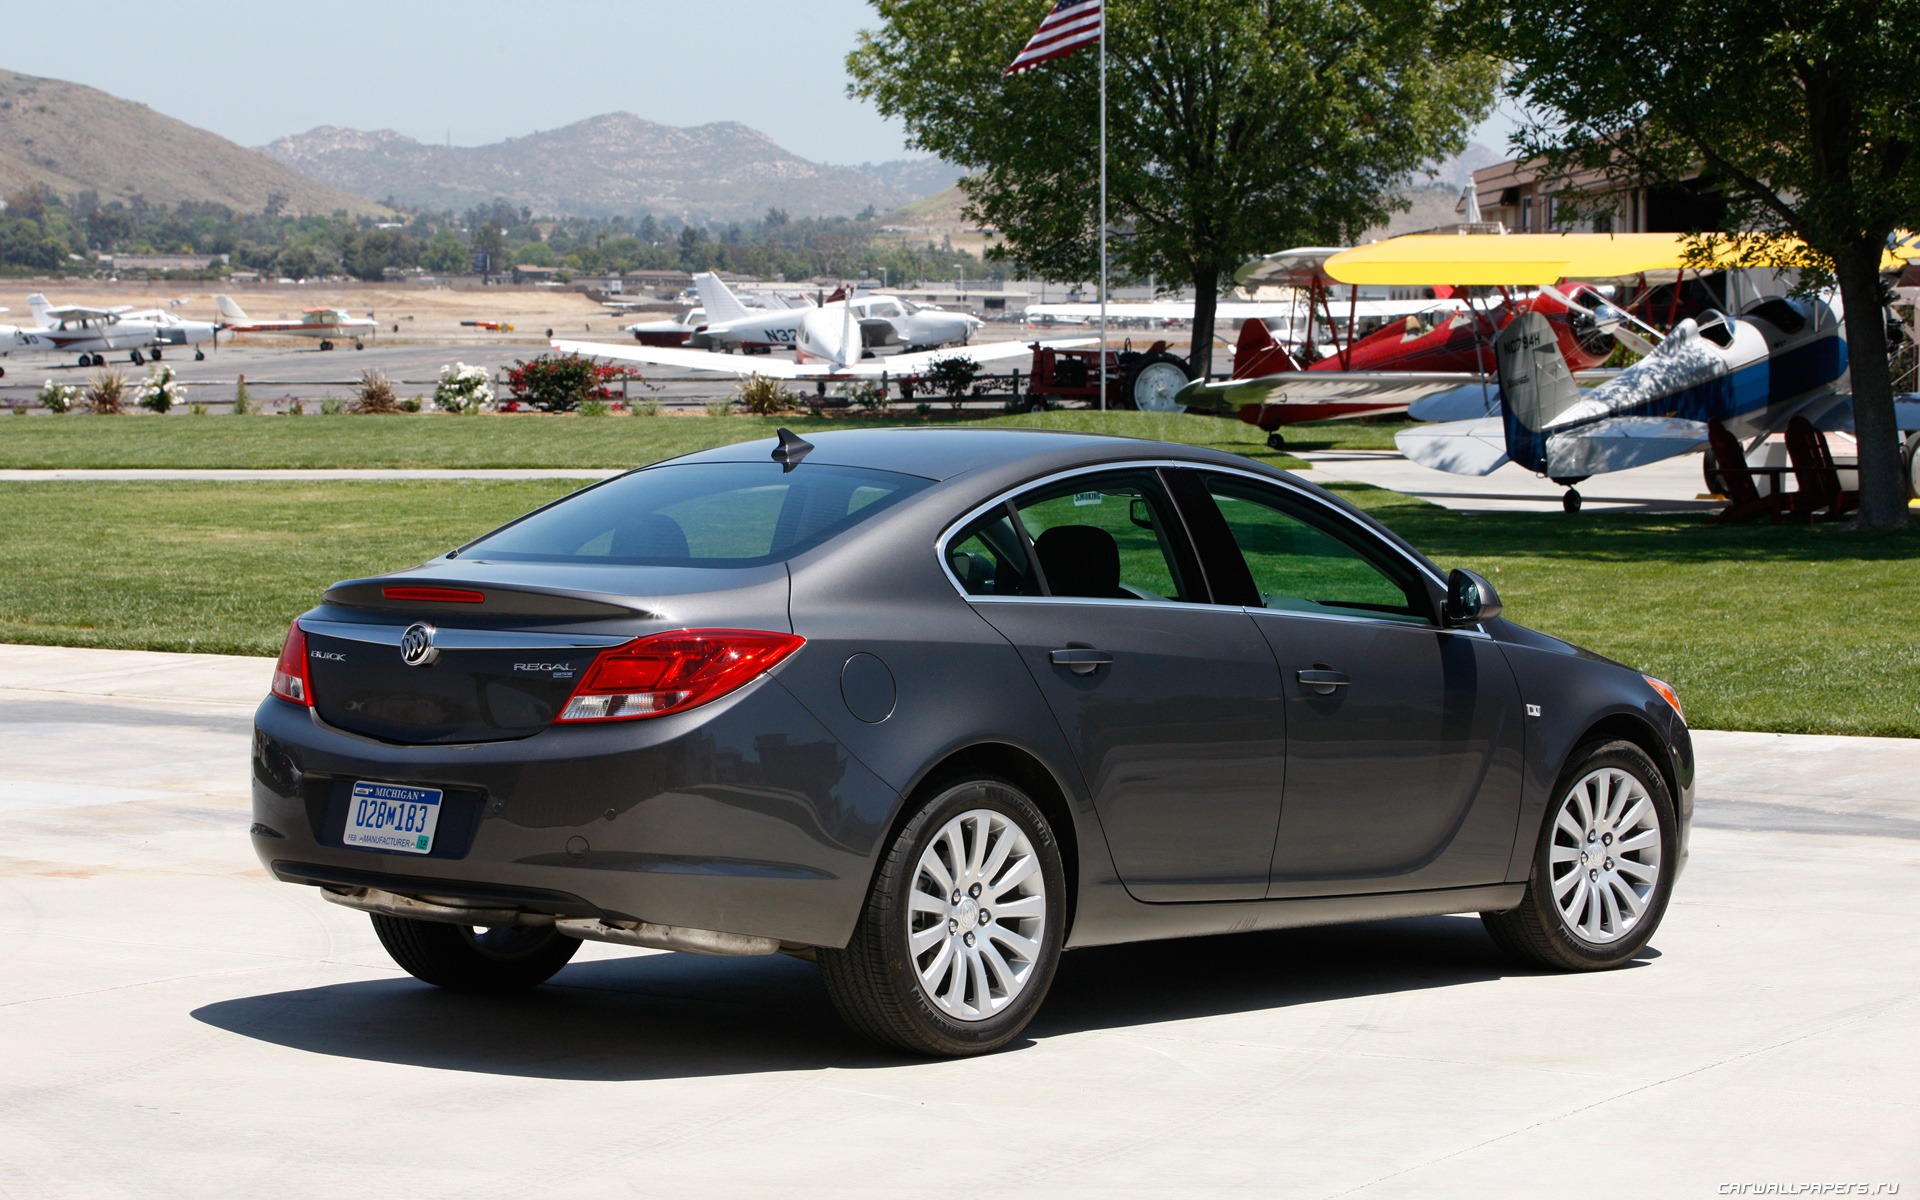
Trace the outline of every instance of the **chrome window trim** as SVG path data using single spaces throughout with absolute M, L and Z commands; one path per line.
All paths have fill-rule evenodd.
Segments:
M 635 635 L 548 634 L 511 630 L 476 630 L 436 627 L 434 631 L 434 645 L 441 650 L 530 650 L 596 649 L 619 645 L 634 640 Z M 305 632 L 338 639 L 398 648 L 404 633 L 413 624 L 392 626 L 302 618 L 299 625 Z
M 1383 617 L 1373 617 L 1349 614 L 1240 606 L 1240 610 L 1255 618 L 1279 619 L 1286 618 L 1363 624 L 1374 627 L 1387 627 L 1429 633 L 1440 633 L 1493 640 L 1480 626 L 1458 627 L 1439 625 L 1430 622 L 1417 623 Z
M 990 510 L 1007 505 L 1024 492 L 1083 475 L 1141 469 L 1184 469 L 1233 475 L 1274 487 L 1291 497 L 1311 504 L 1337 520 L 1353 523 L 1352 515 L 1286 481 L 1228 465 L 1169 459 L 1146 459 L 1104 463 L 1072 468 L 1039 477 L 1002 492 L 951 522 L 936 539 L 935 547 L 941 570 L 959 595 L 968 602 L 1060 602 L 1218 610 L 1238 607 L 1249 613 L 1281 613 L 1372 624 L 1397 625 L 1450 632 L 1466 632 L 1433 622 L 1418 627 L 1387 619 L 1335 614 L 1303 614 L 1289 610 L 1255 609 L 1209 602 L 1124 600 L 1086 597 L 972 595 L 952 571 L 949 551 L 954 537 Z M 1382 545 L 1444 591 L 1446 584 L 1438 572 L 1391 541 L 1381 541 Z M 1476 626 L 1472 632 L 1488 637 Z

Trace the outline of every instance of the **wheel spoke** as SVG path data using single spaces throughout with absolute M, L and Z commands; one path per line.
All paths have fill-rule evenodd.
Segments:
M 1642 821 L 1650 811 L 1650 800 L 1641 796 L 1615 824 L 1615 832 L 1617 838 L 1639 827 Z
M 985 931 L 985 936 L 1006 946 L 1019 958 L 1028 962 L 1036 961 L 1039 951 L 1038 942 L 996 924 Z
M 1020 989 L 1021 980 L 1012 967 L 1001 955 L 990 941 L 983 941 L 978 944 L 979 957 L 986 971 L 1002 995 L 1009 998 Z
M 1623 930 L 1622 916 L 1614 889 L 1609 881 L 1603 883 L 1597 890 L 1600 897 L 1604 923 L 1602 928 L 1618 936 Z
M 966 854 L 961 824 L 957 821 L 950 824 L 944 832 L 944 841 L 949 854 L 949 864 L 956 887 L 966 881 Z
M 971 837 L 967 839 L 969 843 L 969 857 L 966 868 L 967 874 L 977 881 L 984 878 L 983 866 L 985 860 L 992 828 L 992 818 L 983 812 L 975 815 L 971 823 Z
M 1566 834 L 1577 847 L 1585 842 L 1586 829 L 1572 812 L 1564 808 L 1556 818 L 1555 827 L 1558 832 Z
M 931 963 L 920 971 L 920 979 L 930 995 L 937 995 L 939 985 L 955 957 L 953 941 L 949 939 L 941 944 L 939 952 Z
M 910 935 L 909 942 L 916 959 L 921 955 L 950 936 L 945 922 L 932 925 Z
M 994 1008 L 990 986 L 978 947 L 971 949 L 966 958 L 967 965 L 973 985 L 974 1007 L 982 1015 L 988 1015 Z
M 1562 904 L 1564 911 L 1571 911 L 1568 902 L 1568 894 L 1576 885 L 1585 879 L 1585 872 L 1581 870 L 1571 870 L 1554 882 L 1553 889 L 1556 900 Z
M 1609 890 L 1622 920 L 1616 924 L 1621 927 L 1629 927 L 1636 922 L 1643 909 L 1640 899 L 1633 889 L 1623 881 L 1616 878 L 1610 881 Z
M 995 903 L 991 909 L 996 922 L 1043 917 L 1045 913 L 1045 897 L 1037 895 L 1032 895 Z
M 994 880 L 1014 850 L 1021 837 L 1018 828 L 1008 822 L 1000 830 L 994 839 L 989 853 L 984 860 L 980 873 L 981 880 L 990 889 L 994 889 Z
M 1630 874 L 1650 885 L 1656 882 L 1658 877 L 1658 863 L 1646 864 L 1630 858 L 1617 858 L 1616 863 L 1616 870 L 1623 874 Z
M 1621 841 L 1617 841 L 1613 849 L 1616 854 L 1622 854 L 1629 853 L 1658 845 L 1660 839 L 1658 830 L 1647 830 Z
M 949 913 L 950 906 L 944 895 L 936 896 L 916 888 L 912 891 L 909 902 L 911 912 L 932 914 L 940 918 L 943 924 Z
M 1583 852 L 1581 846 L 1569 846 L 1556 842 L 1551 849 L 1550 860 L 1554 863 L 1562 863 L 1577 862 Z
M 1005 876 L 995 884 L 991 895 L 994 900 L 1020 886 L 1036 873 L 1039 868 L 1037 856 L 1027 855 L 1008 870 Z

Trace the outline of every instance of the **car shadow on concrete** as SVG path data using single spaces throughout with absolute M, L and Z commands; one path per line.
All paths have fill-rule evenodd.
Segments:
M 787 957 L 715 958 L 681 954 L 655 954 L 573 963 L 548 985 L 523 994 L 495 997 L 452 994 L 406 978 L 363 981 L 237 998 L 194 1009 L 196 1020 L 244 1036 L 309 1052 L 389 1063 L 511 1076 L 600 1081 L 660 1079 L 814 1069 L 901 1067 L 917 1061 L 872 1045 L 849 1031 L 836 1019 L 814 965 Z M 1081 1033 L 1481 982 L 1528 971 L 1503 956 L 1473 917 L 1439 917 L 1074 950 L 1064 956 L 1050 995 L 1027 1034 L 1007 1050 Z

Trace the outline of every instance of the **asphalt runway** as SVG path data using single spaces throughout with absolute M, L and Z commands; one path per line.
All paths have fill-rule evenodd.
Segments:
M 1920 1187 L 1920 951 L 1910 917 L 1920 870 L 1920 741 L 1703 733 L 1693 858 L 1654 943 L 1632 968 L 1598 975 L 1544 975 L 1502 959 L 1473 918 L 1439 918 L 1071 952 L 1031 1035 L 996 1056 L 960 1062 L 907 1061 L 867 1045 L 837 1024 L 812 966 L 789 958 L 716 959 L 590 946 L 547 987 L 504 1000 L 453 996 L 416 983 L 391 966 L 364 917 L 266 877 L 246 841 L 248 716 L 266 686 L 270 660 L 0 646 L 0 1177 L 0 1195 L 49 1197 L 246 1195 L 462 1197 L 906 1195 L 1360 1197 L 1831 1194 L 1836 1185 Z
M 297 399 L 311 411 L 326 397 L 350 398 L 364 371 L 384 371 L 402 396 L 430 396 L 444 366 L 459 362 L 486 367 L 497 378 L 517 360 L 530 359 L 548 350 L 542 331 L 519 330 L 509 335 L 478 334 L 456 341 L 411 339 L 406 336 L 368 339 L 362 351 L 347 343 L 322 352 L 313 341 L 233 339 L 206 350 L 207 358 L 196 362 L 190 349 L 172 349 L 162 359 L 188 388 L 188 402 L 206 403 L 217 412 L 231 404 L 238 379 L 244 377 L 254 401 L 280 408 Z M 16 354 L 0 357 L 0 405 L 27 404 L 48 379 L 65 384 L 83 384 L 98 368 L 76 366 L 74 357 Z M 652 390 L 633 385 L 631 399 L 654 399 L 670 405 L 698 405 L 733 395 L 735 377 L 697 371 L 639 366 Z M 631 341 L 612 320 L 555 330 L 555 337 L 629 345 Z M 981 342 L 1083 335 L 1073 331 L 1032 332 L 1017 324 L 990 324 L 982 331 Z M 151 366 L 131 364 L 125 352 L 113 352 L 106 365 L 134 379 L 143 378 Z M 1024 374 L 1029 362 L 1020 358 L 1014 362 Z

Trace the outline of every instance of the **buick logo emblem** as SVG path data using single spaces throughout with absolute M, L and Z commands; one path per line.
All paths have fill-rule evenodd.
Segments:
M 415 623 L 405 630 L 399 643 L 402 660 L 409 666 L 420 667 L 431 665 L 439 656 L 439 649 L 434 643 L 435 627 L 424 623 Z

